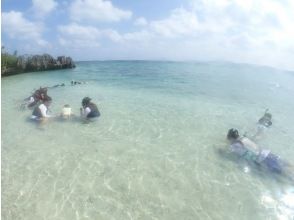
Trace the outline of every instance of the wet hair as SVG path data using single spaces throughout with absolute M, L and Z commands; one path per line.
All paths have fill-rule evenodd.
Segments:
M 52 98 L 48 96 L 45 96 L 44 100 L 43 98 L 43 103 L 46 102 L 51 102 L 52 100 Z
M 237 139 L 239 136 L 238 130 L 233 128 L 229 129 L 229 130 L 227 134 L 227 139 Z
M 83 98 L 82 102 L 82 106 L 85 106 L 89 104 L 91 100 L 89 97 L 84 97 L 86 98 Z
M 42 94 L 47 95 L 47 90 L 48 92 L 47 88 L 44 88 L 40 87 L 39 91 L 38 89 L 39 93 L 44 93 Z

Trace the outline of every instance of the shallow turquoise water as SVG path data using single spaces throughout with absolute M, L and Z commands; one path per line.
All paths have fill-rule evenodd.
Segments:
M 2 78 L 2 219 L 185 219 L 291 219 L 294 215 L 294 189 L 292 183 L 282 178 L 258 171 L 249 166 L 249 172 L 233 158 L 220 154 L 218 149 L 225 149 L 227 145 L 225 138 L 227 130 L 232 127 L 239 128 L 241 132 L 255 133 L 256 123 L 267 107 L 273 115 L 273 125 L 258 143 L 268 148 L 288 161 L 293 162 L 294 154 L 294 118 L 293 113 L 294 73 L 256 66 L 220 63 L 149 62 L 143 61 L 107 61 L 103 62 L 79 62 L 76 69 L 50 72 L 32 73 Z M 51 108 L 52 114 L 58 114 L 64 104 L 70 104 L 77 114 L 83 96 L 90 96 L 100 109 L 101 116 L 97 122 L 86 124 L 76 121 L 60 122 L 54 121 L 39 129 L 27 120 L 31 113 L 29 110 L 21 111 L 18 107 L 20 100 L 28 96 L 33 89 L 42 86 L 50 86 L 64 82 L 67 86 L 48 90 L 48 94 L 54 99 Z M 69 85 L 72 79 L 87 82 L 73 87 Z

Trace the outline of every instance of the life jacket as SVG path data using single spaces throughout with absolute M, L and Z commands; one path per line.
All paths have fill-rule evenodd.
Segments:
M 100 115 L 100 113 L 96 105 L 95 104 L 90 102 L 87 106 L 88 107 L 89 107 L 91 111 L 87 116 L 87 118 L 92 118 L 101 116 Z
M 39 107 L 41 107 L 39 106 L 43 104 L 40 104 L 36 106 L 33 111 L 32 115 L 38 117 L 39 118 L 43 117 L 43 116 Z

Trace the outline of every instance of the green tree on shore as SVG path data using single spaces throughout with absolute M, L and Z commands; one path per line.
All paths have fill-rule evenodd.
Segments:
M 9 68 L 16 68 L 17 66 L 17 51 L 15 51 L 13 55 L 10 54 L 6 51 L 4 46 L 2 46 L 1 49 L 1 70 L 4 71 Z

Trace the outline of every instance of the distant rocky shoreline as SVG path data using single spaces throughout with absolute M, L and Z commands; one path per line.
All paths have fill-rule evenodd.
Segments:
M 1 76 L 8 76 L 22 73 L 39 71 L 56 70 L 73 68 L 77 67 L 71 57 L 59 56 L 55 60 L 51 55 L 47 54 L 39 55 L 22 55 L 14 58 L 13 64 L 7 65 L 5 65 L 5 59 L 10 59 L 11 61 L 11 57 L 6 57 L 12 55 L 5 55 L 1 54 L 2 61 L 1 68 Z M 3 59 L 4 61 L 4 66 L 3 63 Z

